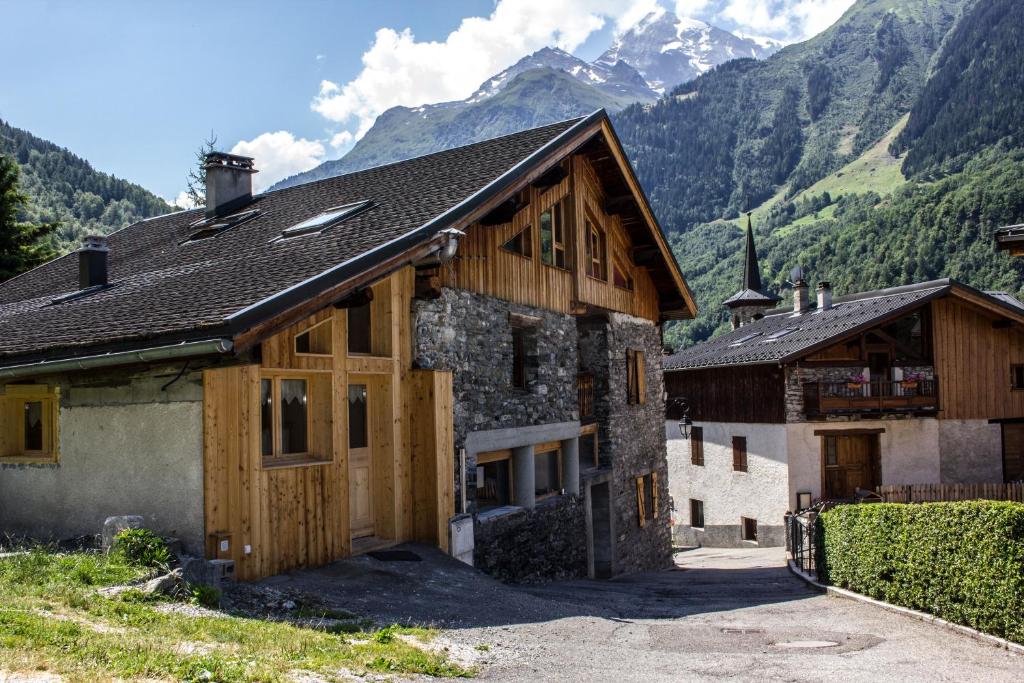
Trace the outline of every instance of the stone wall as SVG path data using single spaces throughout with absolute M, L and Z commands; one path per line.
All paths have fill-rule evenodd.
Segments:
M 606 360 L 608 387 L 605 402 L 607 435 L 606 439 L 611 455 L 614 528 L 616 532 L 614 573 L 626 573 L 663 568 L 671 564 L 670 502 L 664 425 L 665 419 L 664 385 L 662 371 L 662 344 L 660 328 L 649 321 L 621 314 L 611 314 L 606 325 Z M 658 516 L 641 528 L 638 521 L 636 490 L 636 478 L 655 471 L 658 476 Z M 627 399 L 627 354 L 629 350 L 643 351 L 645 363 L 646 400 L 644 404 L 629 405 Z
M 802 384 L 817 382 L 844 382 L 854 375 L 867 375 L 867 369 L 861 365 L 854 364 L 849 366 L 815 367 L 785 366 L 785 387 L 786 421 L 790 423 L 807 421 Z M 893 379 L 898 379 L 907 373 L 920 373 L 927 379 L 934 379 L 934 368 L 930 366 L 902 366 L 893 368 Z
M 492 576 L 506 581 L 523 582 L 586 576 L 588 563 L 585 509 L 582 500 L 570 497 L 561 497 L 538 504 L 533 510 L 521 510 L 480 522 L 475 525 L 474 565 Z
M 180 538 L 189 553 L 204 553 L 203 424 L 201 371 L 188 372 L 170 386 L 181 366 L 135 373 L 121 372 L 70 376 L 50 381 L 60 386 L 60 455 L 58 464 L 0 464 L 0 530 L 45 538 L 59 539 L 100 533 L 105 517 L 128 514 L 143 515 L 148 528 Z

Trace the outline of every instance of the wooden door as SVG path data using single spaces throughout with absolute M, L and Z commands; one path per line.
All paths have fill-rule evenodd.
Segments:
M 352 539 L 374 535 L 373 495 L 373 463 L 369 422 L 369 383 L 356 376 L 350 376 L 348 391 L 348 432 L 350 523 Z
M 858 434 L 856 435 L 827 435 L 822 437 L 823 497 L 830 499 L 854 499 L 857 489 L 875 490 L 879 483 L 879 440 L 876 434 Z
M 1003 474 L 1004 482 L 1024 481 L 1024 423 L 1002 424 L 1003 450 Z

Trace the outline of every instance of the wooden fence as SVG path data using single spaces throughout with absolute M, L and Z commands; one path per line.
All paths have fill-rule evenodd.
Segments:
M 945 484 L 885 485 L 878 487 L 878 493 L 886 502 L 907 503 L 974 500 L 980 499 L 1024 502 L 1024 482 L 1009 483 Z

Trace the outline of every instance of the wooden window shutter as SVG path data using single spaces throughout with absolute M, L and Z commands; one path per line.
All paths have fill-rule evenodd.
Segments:
M 650 476 L 651 478 L 652 502 L 652 518 L 657 519 L 659 515 L 658 507 L 659 497 L 657 472 L 652 472 Z
M 634 351 L 634 357 L 635 369 L 634 373 L 636 378 L 637 394 L 637 403 L 641 404 L 645 404 L 646 398 L 645 372 L 644 363 L 644 355 L 642 351 Z
M 735 471 L 746 472 L 748 468 L 747 459 L 747 442 L 746 437 L 735 436 L 732 438 L 733 454 L 733 467 Z
M 638 477 L 636 480 L 637 504 L 639 526 L 644 527 L 646 523 L 645 514 L 644 487 L 643 477 Z
M 691 464 L 700 466 L 704 466 L 704 454 L 703 431 L 702 427 L 693 426 L 691 432 Z

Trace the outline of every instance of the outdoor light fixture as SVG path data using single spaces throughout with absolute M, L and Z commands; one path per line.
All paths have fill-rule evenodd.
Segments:
M 693 423 L 689 414 L 690 410 L 688 402 L 685 398 L 674 398 L 669 401 L 668 404 L 674 407 L 679 415 L 678 427 L 680 435 L 684 440 L 689 440 Z
M 680 419 L 679 424 L 679 430 L 681 435 L 685 440 L 689 440 L 691 431 L 692 423 L 692 419 L 687 415 Z
M 458 248 L 459 240 L 466 235 L 463 231 L 453 228 L 448 228 L 440 232 L 448 237 L 438 251 L 437 254 L 438 261 L 443 264 L 454 258 Z

